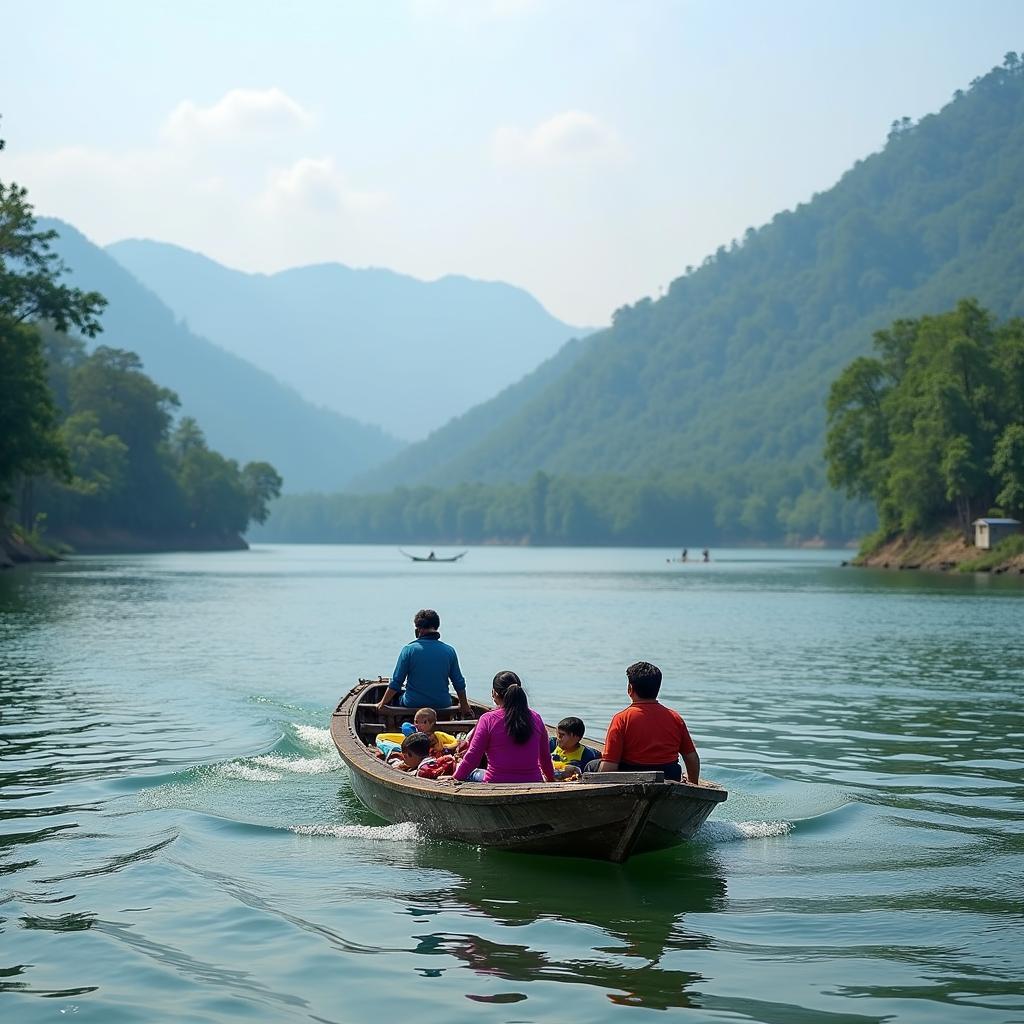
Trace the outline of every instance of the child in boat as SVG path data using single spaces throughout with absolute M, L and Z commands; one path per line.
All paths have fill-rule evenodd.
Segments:
M 456 738 L 448 733 L 437 730 L 437 715 L 435 709 L 425 707 L 418 710 L 414 718 L 414 725 L 419 732 L 431 737 L 431 756 L 437 757 L 445 753 L 453 753 L 458 744 Z
M 451 774 L 455 767 L 455 759 L 447 754 L 437 757 L 431 756 L 431 740 L 428 735 L 420 732 L 414 732 L 403 740 L 400 751 L 389 758 L 387 763 L 397 770 L 423 778 L 437 778 L 444 774 Z
M 588 763 L 600 757 L 599 752 L 582 744 L 581 740 L 585 732 L 585 726 L 582 720 L 576 717 L 566 717 L 559 722 L 556 729 L 556 737 L 550 739 L 550 749 L 556 777 L 562 779 L 571 778 L 580 774 Z

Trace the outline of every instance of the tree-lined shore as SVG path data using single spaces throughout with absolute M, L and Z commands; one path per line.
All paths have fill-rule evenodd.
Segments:
M 976 516 L 990 514 L 1024 514 L 1024 319 L 1014 318 L 1001 325 L 974 300 L 964 300 L 948 313 L 898 321 L 874 335 L 875 356 L 855 359 L 833 384 L 828 401 L 829 428 L 826 449 L 830 483 L 853 496 L 871 500 L 878 510 L 880 536 L 920 531 L 954 516 L 966 537 Z
M 176 421 L 177 395 L 148 378 L 134 352 L 101 346 L 88 353 L 81 337 L 94 338 L 102 331 L 103 295 L 74 288 L 61 281 L 66 269 L 51 247 L 55 232 L 38 230 L 26 190 L 16 183 L 0 185 L 0 565 L 49 557 L 76 541 L 83 546 L 151 549 L 166 546 L 201 549 L 245 547 L 242 535 L 250 522 L 265 520 L 269 501 L 280 493 L 282 480 L 267 462 L 248 462 L 244 467 L 210 449 L 197 422 L 188 416 Z

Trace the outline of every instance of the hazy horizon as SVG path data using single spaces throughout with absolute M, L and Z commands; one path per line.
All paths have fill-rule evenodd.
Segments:
M 452 275 L 510 284 L 530 292 L 554 317 L 575 325 L 604 325 L 615 308 L 652 294 L 724 243 L 830 186 L 857 160 L 882 146 L 891 120 L 930 113 L 1024 42 L 1024 6 L 1003 0 L 976 8 L 950 2 L 864 3 L 822 7 L 796 0 L 785 5 L 658 3 L 421 0 L 341 7 L 313 4 L 297 10 L 230 0 L 211 10 L 194 2 L 163 10 L 112 2 L 87 8 L 62 0 L 43 9 L 18 4 L 22 42 L 0 69 L 4 177 L 26 185 L 39 215 L 64 218 L 101 245 L 132 237 L 179 244 L 236 270 L 267 273 L 322 262 L 390 270 L 428 281 Z

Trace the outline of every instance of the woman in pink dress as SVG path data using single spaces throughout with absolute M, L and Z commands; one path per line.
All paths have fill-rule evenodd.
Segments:
M 550 754 L 549 738 L 541 717 L 529 708 L 527 697 L 517 673 L 503 670 L 495 676 L 492 685 L 492 696 L 497 707 L 483 714 L 477 723 L 468 749 L 456 769 L 454 776 L 457 781 L 482 781 L 490 783 L 529 783 L 554 780 L 554 771 Z M 488 766 L 481 776 L 478 766 L 486 754 Z

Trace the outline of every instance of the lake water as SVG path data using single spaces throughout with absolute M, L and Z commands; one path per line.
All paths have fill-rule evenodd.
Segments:
M 1024 1022 L 1024 580 L 840 569 L 843 552 L 714 551 L 712 564 L 668 564 L 664 551 L 477 548 L 458 564 L 412 565 L 391 548 L 263 546 L 244 553 L 81 558 L 0 575 L 0 1015 L 7 1021 L 164 1021 L 637 1021 L 682 1008 L 690 1021 L 826 1022 Z M 686 716 L 709 777 L 731 792 L 692 843 L 618 865 L 494 852 L 420 837 L 412 826 L 382 824 L 355 802 L 327 731 L 330 709 L 359 676 L 387 675 L 421 605 L 441 611 L 443 636 L 457 647 L 473 695 L 485 699 L 495 670 L 516 669 L 547 720 L 578 712 L 595 735 L 625 702 L 624 666 L 643 658 L 664 668 L 663 698 Z

